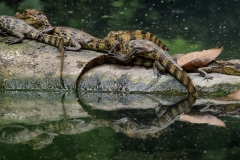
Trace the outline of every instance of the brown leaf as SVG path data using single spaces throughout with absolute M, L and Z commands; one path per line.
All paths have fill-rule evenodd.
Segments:
M 203 67 L 212 61 L 222 52 L 223 48 L 223 47 L 219 48 L 215 48 L 207 50 L 205 50 L 198 52 L 192 52 L 185 55 L 178 59 L 177 62 L 185 71 L 193 71 L 201 67 Z
M 240 100 L 240 90 L 238 90 L 228 95 L 228 97 L 234 100 Z
M 200 124 L 205 123 L 211 125 L 222 127 L 226 127 L 225 123 L 219 119 L 212 115 L 206 112 L 198 112 L 200 113 L 192 114 L 186 114 L 180 115 L 180 116 L 179 120 L 182 121 L 187 121 L 187 122 Z

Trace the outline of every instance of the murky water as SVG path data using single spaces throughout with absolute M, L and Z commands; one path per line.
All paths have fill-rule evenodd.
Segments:
M 239 159 L 240 155 L 239 101 L 227 101 L 218 97 L 200 97 L 195 101 L 191 97 L 187 99 L 183 96 L 143 95 L 122 95 L 100 94 L 94 95 L 82 93 L 40 92 L 34 92 L 2 91 L 0 95 L 0 160 L 17 159 L 155 159 Z M 0 14 L 14 15 L 16 11 L 22 11 L 28 8 L 35 8 L 44 11 L 53 25 L 60 25 L 69 26 L 81 29 L 97 37 L 103 37 L 113 30 L 127 30 L 142 29 L 156 34 L 171 50 L 171 54 L 187 52 L 224 46 L 224 50 L 217 59 L 230 59 L 239 58 L 239 19 L 240 15 L 238 9 L 240 5 L 239 1 L 221 1 L 213 0 L 201 2 L 165 0 L 160 1 L 154 0 L 149 1 L 141 0 L 126 1 L 122 0 L 106 0 L 101 2 L 83 0 L 79 1 L 54 1 L 48 2 L 36 0 L 32 2 L 26 1 L 11 2 L 0 0 Z
M 191 97 L 177 96 L 172 97 L 160 95 L 138 95 L 134 94 L 128 95 L 85 93 L 74 93 L 26 92 L 6 91 L 0 95 L 1 99 L 0 118 L 0 151 L 1 159 L 100 159 L 209 159 L 235 159 L 239 158 L 240 140 L 239 114 L 240 102 L 236 101 L 226 101 L 216 97 L 209 98 L 203 97 L 199 97 L 195 103 L 195 98 Z M 143 105 L 142 100 L 149 102 Z

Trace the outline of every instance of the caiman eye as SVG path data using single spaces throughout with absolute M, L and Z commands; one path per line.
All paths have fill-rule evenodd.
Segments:
M 39 12 L 35 15 L 42 15 L 44 13 L 41 12 Z
M 236 64 L 236 69 L 239 70 L 240 70 L 240 64 Z

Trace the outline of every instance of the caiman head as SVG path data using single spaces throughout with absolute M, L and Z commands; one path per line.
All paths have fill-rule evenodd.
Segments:
M 33 26 L 37 29 L 42 31 L 43 30 L 49 27 L 51 27 L 51 25 L 48 20 L 48 19 L 44 13 L 39 11 L 35 9 L 26 9 L 22 14 L 18 12 L 15 14 L 15 18 L 16 17 L 23 20 L 27 23 Z
M 222 69 L 225 74 L 234 75 L 240 76 L 240 60 L 238 59 L 232 59 L 234 60 L 224 61 L 218 61 L 219 65 L 222 65 Z

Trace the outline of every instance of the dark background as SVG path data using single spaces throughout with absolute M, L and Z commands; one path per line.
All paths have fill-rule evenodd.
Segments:
M 36 0 L 10 0 L 0 0 L 0 14 L 14 15 L 17 10 L 21 12 L 28 8 L 35 8 L 45 13 L 53 25 L 58 25 L 69 26 L 81 29 L 97 37 L 101 38 L 106 36 L 108 32 L 115 30 L 129 30 L 140 29 L 154 33 L 171 49 L 170 54 L 181 53 L 187 53 L 191 51 L 195 51 L 224 46 L 224 50 L 218 59 L 229 59 L 238 58 L 240 33 L 239 29 L 240 9 L 240 2 L 237 0 L 228 0 L 224 1 L 214 0 L 203 1 L 181 0 L 134 0 L 130 1 L 126 0 L 104 0 L 100 1 L 86 0 L 62 0 L 58 1 Z

